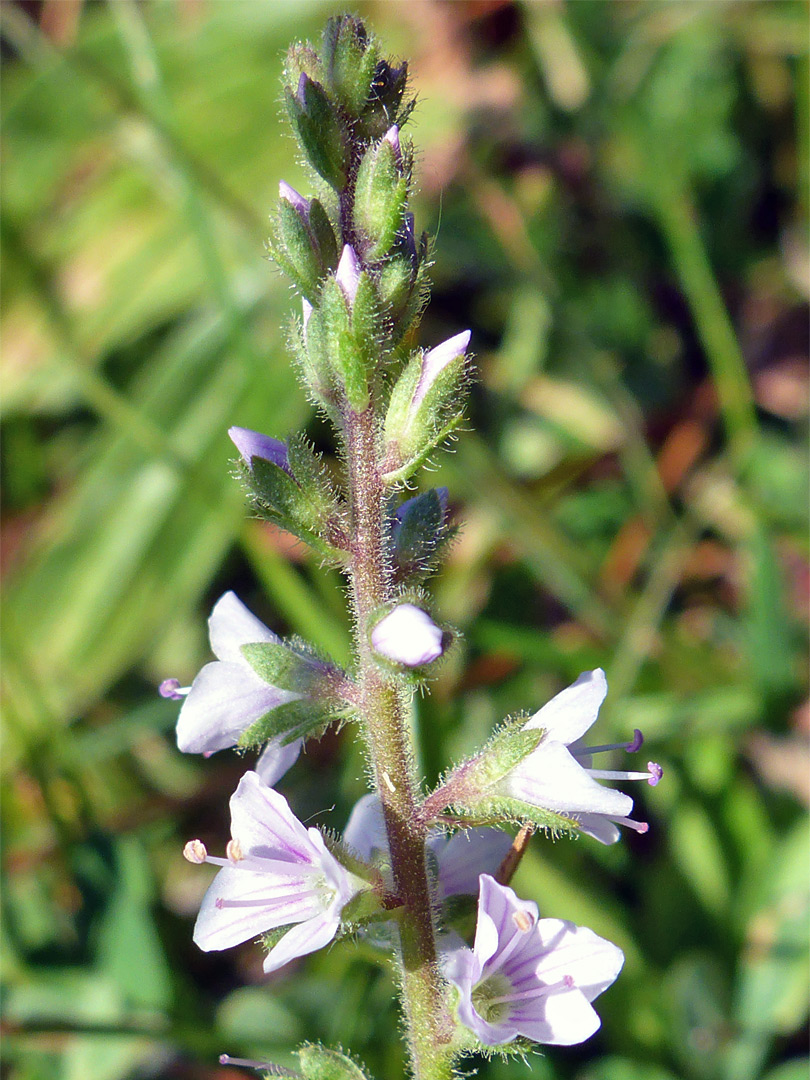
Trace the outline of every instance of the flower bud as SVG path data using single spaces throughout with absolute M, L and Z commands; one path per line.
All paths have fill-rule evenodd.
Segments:
M 355 228 L 367 241 L 366 258 L 373 261 L 382 258 L 393 245 L 403 220 L 408 191 L 408 181 L 402 170 L 402 155 L 397 127 L 393 126 L 381 141 L 367 150 L 359 166 L 355 190 L 354 215 Z
M 349 15 L 340 15 L 329 20 L 324 31 L 322 53 L 322 61 L 326 76 L 326 84 L 348 114 L 353 117 L 360 116 L 369 97 L 378 60 L 377 48 L 374 40 L 370 38 L 363 23 L 358 19 Z
M 253 459 L 257 458 L 268 461 L 291 475 L 286 444 L 282 441 L 245 428 L 233 426 L 228 430 L 228 434 L 241 456 L 246 466 L 252 470 Z
M 351 245 L 345 245 L 335 274 L 335 279 L 340 286 L 343 292 L 349 307 L 353 306 L 355 300 L 360 279 L 360 267 L 356 253 Z
M 404 478 L 460 423 L 463 412 L 463 379 L 470 332 L 464 331 L 411 361 L 399 379 L 392 393 L 385 423 L 385 432 L 389 445 L 389 460 L 391 467 L 386 477 L 390 482 Z
M 306 298 L 313 302 L 317 298 L 321 279 L 334 264 L 337 256 L 337 245 L 331 223 L 318 199 L 307 200 L 283 180 L 279 186 L 279 200 L 277 226 L 277 243 L 272 244 L 272 254 L 280 266 L 288 275 Z
M 446 634 L 437 626 L 426 612 L 411 603 L 401 603 L 395 607 L 376 624 L 371 632 L 371 643 L 375 652 L 389 660 L 409 668 L 417 668 L 432 663 L 444 653 Z
M 329 100 L 322 86 L 311 78 L 306 72 L 302 72 L 294 93 L 288 86 L 285 93 L 288 112 L 293 126 L 308 160 L 323 179 L 338 191 L 346 184 L 349 155 L 347 134 L 343 129 L 343 122 L 337 110 Z

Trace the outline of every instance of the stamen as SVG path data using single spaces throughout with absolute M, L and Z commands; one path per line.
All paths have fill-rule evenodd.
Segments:
M 644 737 L 642 733 L 639 729 L 634 729 L 634 737 L 632 741 L 626 745 L 627 752 L 633 753 L 639 751 L 644 741 Z
M 578 757 L 585 757 L 604 752 L 615 750 L 620 750 L 628 752 L 637 752 L 643 744 L 644 739 L 641 731 L 634 728 L 634 736 L 632 741 L 628 743 L 626 742 L 610 744 L 606 744 L 592 747 L 582 747 L 578 749 L 569 749 L 573 756 Z
M 176 678 L 167 678 L 161 682 L 158 688 L 159 695 L 166 699 L 176 700 L 180 700 L 190 692 L 191 687 L 181 687 L 179 680 Z
M 243 860 L 244 856 L 241 846 L 238 840 L 234 838 L 230 840 L 226 846 L 226 856 L 231 863 L 237 863 Z
M 194 864 L 201 864 L 207 861 L 207 849 L 201 840 L 197 839 L 192 839 L 184 846 L 183 855 L 186 860 Z
M 649 824 L 646 822 L 640 822 L 627 817 L 623 818 L 611 818 L 615 823 L 627 827 L 640 834 L 645 834 L 649 829 Z
M 542 998 L 562 989 L 569 989 L 576 984 L 572 976 L 566 975 L 559 981 L 551 984 L 541 985 L 536 984 L 525 990 L 511 993 L 500 997 L 489 998 L 487 1002 L 489 1006 L 505 1003 L 510 1003 L 528 999 Z
M 657 785 L 661 779 L 663 774 L 663 770 L 661 766 L 654 762 L 648 762 L 647 766 L 650 774 L 648 781 L 648 784 L 653 787 Z
M 596 779 L 615 780 L 621 781 L 632 780 L 642 780 L 649 781 L 654 779 L 654 784 L 658 782 L 659 776 L 656 779 L 653 771 L 647 772 L 641 772 L 617 770 L 605 770 L 587 769 L 589 775 Z
M 241 1067 L 266 1070 L 272 1076 L 292 1078 L 300 1079 L 301 1074 L 281 1066 L 268 1062 L 261 1062 L 247 1059 L 239 1058 L 226 1054 L 221 1054 L 219 1058 L 219 1063 L 223 1065 L 231 1065 Z

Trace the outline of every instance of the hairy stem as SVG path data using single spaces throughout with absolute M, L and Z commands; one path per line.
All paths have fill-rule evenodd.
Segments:
M 380 471 L 376 421 L 372 407 L 363 414 L 349 414 L 345 424 L 354 538 L 350 577 L 357 625 L 358 681 L 360 688 L 360 713 L 384 815 L 393 872 L 393 887 L 403 906 L 400 929 L 401 991 L 413 1072 L 417 1080 L 445 1080 L 452 1075 L 450 1044 L 453 1026 L 448 1014 L 438 970 L 432 910 L 425 856 L 425 832 L 418 809 L 417 785 L 402 692 L 395 677 L 382 671 L 374 660 L 366 633 L 369 616 L 392 595 L 392 575 L 387 557 L 383 483 Z

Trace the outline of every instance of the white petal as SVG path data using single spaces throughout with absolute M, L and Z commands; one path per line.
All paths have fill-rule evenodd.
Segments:
M 537 973 L 545 983 L 554 984 L 568 975 L 590 1002 L 615 981 L 623 965 L 624 955 L 616 945 L 600 937 L 589 929 L 558 919 L 541 919 L 538 925 L 538 933 L 543 943 L 549 950 L 538 965 Z
M 209 753 L 236 745 L 243 732 L 255 722 L 279 705 L 300 696 L 265 684 L 246 663 L 215 661 L 204 666 L 194 680 L 180 710 L 177 725 L 177 742 L 180 750 L 189 753 Z
M 479 875 L 484 873 L 494 875 L 512 845 L 512 836 L 498 829 L 490 828 L 475 828 L 459 832 L 448 838 L 441 836 L 428 839 L 428 843 L 436 856 L 439 869 L 439 891 L 441 899 L 453 895 L 476 895 L 479 890 Z
M 205 894 L 195 926 L 193 940 L 204 951 L 221 950 L 232 947 L 279 926 L 310 918 L 321 910 L 319 894 L 313 887 L 311 868 L 304 866 L 300 875 L 295 876 L 295 866 L 291 876 L 251 871 L 232 866 L 221 869 Z M 243 906 L 221 906 L 221 901 L 257 901 Z
M 326 910 L 294 927 L 286 933 L 265 958 L 263 969 L 268 974 L 277 970 L 292 960 L 318 950 L 326 945 L 335 937 L 339 924 L 339 914 Z
M 232 824 L 231 829 L 233 838 L 238 841 L 243 852 L 251 857 L 286 860 L 294 863 L 319 864 L 321 852 L 314 846 L 307 830 L 291 811 L 285 798 L 272 788 L 264 784 L 256 772 L 246 772 L 230 800 Z
M 374 850 L 387 854 L 388 846 L 381 801 L 376 794 L 370 793 L 363 796 L 355 805 L 350 814 L 343 836 L 344 842 L 364 860 L 370 859 Z
M 577 819 L 581 832 L 592 837 L 601 843 L 607 845 L 615 844 L 620 838 L 620 831 L 617 825 L 607 816 L 598 814 L 579 814 Z
M 292 766 L 298 758 L 303 745 L 303 739 L 296 739 L 286 745 L 282 745 L 281 736 L 273 739 L 266 745 L 255 766 L 255 771 L 265 785 L 272 787 Z
M 582 1042 L 591 1036 L 600 1027 L 600 1019 L 583 994 L 576 988 L 558 990 L 538 1000 L 533 1009 L 530 1005 L 524 1006 L 512 1019 L 520 1033 L 535 1042 L 552 1045 L 572 1045 Z
M 246 664 L 240 651 L 241 645 L 258 642 L 278 642 L 278 637 L 250 612 L 231 590 L 218 600 L 208 621 L 210 642 L 214 654 L 220 659 Z
M 540 728 L 546 731 L 548 739 L 569 745 L 587 731 L 596 720 L 600 707 L 607 693 L 607 682 L 602 668 L 584 673 L 570 686 L 561 692 L 530 718 L 524 727 L 528 729 Z
M 375 651 L 393 661 L 409 667 L 418 667 L 435 661 L 443 652 L 443 632 L 421 608 L 409 603 L 403 603 L 396 606 L 375 625 L 371 633 L 371 643 Z
M 543 741 L 538 748 L 507 774 L 501 783 L 503 790 L 511 796 L 533 805 L 562 814 L 598 813 L 616 817 L 628 816 L 632 810 L 632 798 L 614 789 L 601 785 L 588 774 L 561 743 Z

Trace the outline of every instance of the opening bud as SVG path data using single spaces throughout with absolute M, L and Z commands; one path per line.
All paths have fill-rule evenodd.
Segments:
M 371 632 L 370 638 L 372 647 L 376 653 L 389 660 L 408 668 L 419 668 L 434 662 L 444 653 L 449 637 L 431 618 L 425 611 L 413 604 L 405 602 L 397 605 L 375 625 Z

